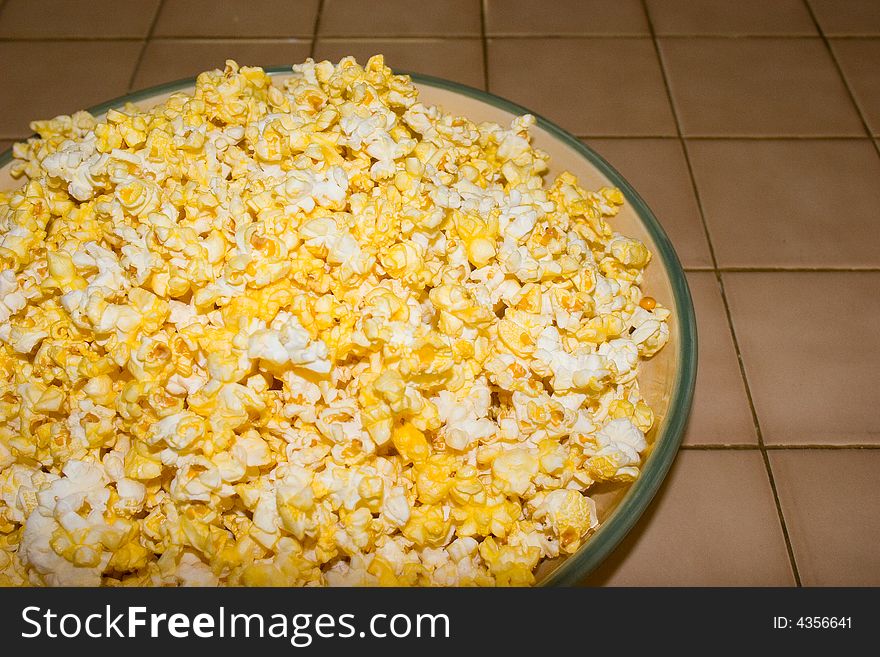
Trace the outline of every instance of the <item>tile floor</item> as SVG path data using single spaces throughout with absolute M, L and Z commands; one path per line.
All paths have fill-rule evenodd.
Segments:
M 0 0 L 0 150 L 28 134 L 28 120 L 68 112 L 134 89 L 193 74 L 233 56 L 249 64 L 271 65 L 317 57 L 385 52 L 394 67 L 452 78 L 512 98 L 560 123 L 604 155 L 643 193 L 668 231 L 687 269 L 699 322 L 700 360 L 695 404 L 682 451 L 656 501 L 614 555 L 585 583 L 595 585 L 879 585 L 880 401 L 877 390 L 880 352 L 875 325 L 880 313 L 880 147 L 872 137 L 880 137 L 880 3 L 876 0 L 657 0 L 433 0 L 430 11 L 415 12 L 407 0 L 261 0 L 215 3 L 204 0 Z

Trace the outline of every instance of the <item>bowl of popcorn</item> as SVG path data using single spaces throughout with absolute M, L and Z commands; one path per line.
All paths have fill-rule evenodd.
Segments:
M 128 96 L 85 112 L 32 123 L 36 135 L 0 158 L 0 584 L 61 586 L 274 585 L 490 586 L 576 583 L 596 567 L 632 527 L 657 490 L 677 451 L 692 398 L 696 361 L 695 321 L 683 270 L 665 234 L 641 198 L 605 161 L 558 127 L 501 98 L 435 78 L 394 74 L 377 55 L 361 66 L 353 58 L 263 70 L 227 62 L 225 68 Z

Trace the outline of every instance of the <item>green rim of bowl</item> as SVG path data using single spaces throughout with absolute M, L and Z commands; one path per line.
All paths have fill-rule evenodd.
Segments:
M 410 76 L 417 84 L 440 88 L 479 100 L 513 114 L 532 114 L 541 128 L 580 154 L 619 188 L 642 222 L 655 244 L 656 252 L 670 279 L 680 342 L 680 359 L 666 417 L 655 435 L 655 446 L 640 474 L 609 517 L 578 551 L 567 558 L 538 583 L 542 586 L 569 586 L 578 584 L 604 560 L 634 526 L 657 492 L 678 452 L 691 406 L 696 376 L 697 358 L 697 332 L 692 301 L 685 274 L 678 257 L 668 237 L 648 205 L 622 175 L 597 153 L 566 131 L 537 113 L 508 100 L 487 92 L 441 78 L 404 71 L 395 72 Z M 130 93 L 92 107 L 88 111 L 94 115 L 100 115 L 110 109 L 195 86 L 196 79 L 191 77 Z M 269 76 L 290 73 L 290 66 L 265 67 Z M 12 159 L 11 148 L 0 155 L 0 167 L 6 166 Z

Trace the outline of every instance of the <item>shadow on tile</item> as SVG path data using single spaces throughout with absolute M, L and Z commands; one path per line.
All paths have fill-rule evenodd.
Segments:
M 782 532 L 763 460 L 758 450 L 736 451 L 716 450 L 712 451 L 681 451 L 659 494 L 637 525 L 603 564 L 583 584 L 594 586 L 792 586 L 794 581 Z
M 689 272 L 687 276 L 694 303 L 697 321 L 699 350 L 697 379 L 692 410 L 683 441 L 684 445 L 757 445 L 757 436 L 750 407 L 720 289 L 714 272 Z

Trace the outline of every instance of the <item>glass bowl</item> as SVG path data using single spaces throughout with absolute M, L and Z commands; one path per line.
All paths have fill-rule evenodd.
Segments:
M 643 290 L 671 310 L 669 343 L 651 359 L 642 363 L 639 381 L 642 392 L 655 413 L 656 421 L 648 436 L 649 445 L 639 479 L 628 485 L 603 485 L 592 494 L 597 503 L 600 525 L 579 550 L 569 557 L 542 561 L 535 574 L 539 585 L 577 585 L 604 560 L 636 523 L 660 486 L 678 451 L 691 405 L 696 374 L 697 340 L 693 305 L 682 266 L 664 230 L 646 203 L 626 180 L 598 154 L 560 127 L 520 105 L 486 92 L 442 79 L 414 73 L 402 72 L 411 76 L 426 104 L 433 104 L 477 122 L 491 121 L 506 125 L 516 116 L 529 113 L 537 117 L 537 124 L 532 128 L 533 144 L 550 154 L 550 177 L 566 169 L 575 174 L 585 189 L 614 186 L 621 190 L 626 200 L 621 212 L 611 222 L 615 230 L 643 241 L 655 257 L 646 269 Z M 175 92 L 193 90 L 196 78 L 189 78 L 132 93 L 89 109 L 96 117 L 130 102 L 144 108 L 157 104 Z M 12 154 L 9 150 L 0 155 L 0 190 L 8 190 L 17 184 L 8 174 Z M 269 74 L 280 79 L 292 74 L 289 67 L 266 68 Z

